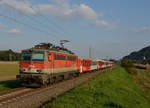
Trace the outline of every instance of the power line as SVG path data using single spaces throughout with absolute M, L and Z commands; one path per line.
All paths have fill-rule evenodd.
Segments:
M 47 17 L 42 14 L 39 14 L 40 16 L 47 20 L 56 27 L 65 34 L 67 34 L 67 33 L 61 26 L 54 22 L 51 21 L 53 20 L 51 20 Z
M 41 22 L 35 18 L 32 17 L 28 15 L 23 12 L 22 12 L 11 6 L 7 5 L 6 6 L 8 7 L 12 9 L 13 9 L 21 14 L 26 17 L 30 19 L 35 22 L 45 26 L 47 26 L 49 25 L 44 24 L 46 23 Z M 53 20 L 51 20 L 47 17 L 42 14 L 38 14 L 38 17 L 40 16 L 47 20 L 48 22 L 52 24 L 61 31 L 64 32 L 62 33 L 66 35 L 69 34 L 65 31 L 64 30 L 61 26 L 54 22 L 51 21 Z M 34 10 L 32 7 L 32 6 L 30 7 Z M 36 16 L 37 16 L 37 15 L 33 15 Z M 55 36 L 57 36 L 56 34 Z M 47 28 L 48 27 L 46 27 L 46 28 Z M 57 31 L 57 33 L 58 33 L 58 32 Z M 54 34 L 53 33 L 53 35 L 54 35 Z M 60 38 L 60 40 L 61 40 L 61 39 Z
M 68 34 L 68 32 L 67 32 L 62 28 L 64 27 L 62 27 L 58 24 L 54 22 L 52 22 L 52 20 L 42 14 L 37 14 L 39 15 L 47 20 L 56 27 L 64 33 L 64 34 Z M 30 7 L 34 10 L 32 6 Z
M 24 23 L 20 21 L 15 18 L 4 15 L 1 14 L 0 16 L 2 16 L 6 18 L 14 21 L 15 22 L 23 25 L 31 28 L 35 30 L 46 34 L 54 37 L 58 39 L 59 37 L 59 39 L 61 38 L 56 35 L 56 34 L 48 32 L 49 31 L 43 30 L 41 29 L 33 26 L 29 24 Z M 38 16 L 40 16 L 44 18 L 45 19 L 47 19 L 44 21 L 47 21 L 52 24 L 57 28 L 56 31 L 58 29 L 64 33 L 66 36 L 67 32 L 63 30 L 65 29 L 58 24 L 54 22 L 52 22 L 52 20 L 42 14 L 39 13 Z M 45 25 L 49 26 L 48 25 L 42 22 L 41 22 L 35 18 L 31 17 L 31 16 L 24 13 L 25 12 L 20 11 L 13 7 L 8 5 L 6 5 L 6 6 L 11 8 L 15 10 L 21 14 L 23 14 L 23 16 L 28 17 L 30 19 L 32 20 L 30 21 L 33 21 L 37 23 L 45 26 Z M 34 7 L 33 9 L 31 5 L 31 7 L 34 11 Z M 33 15 L 36 16 L 36 15 L 37 14 Z
M 18 20 L 17 20 L 14 18 L 1 14 L 0 15 L 0 16 L 4 17 L 17 23 L 28 27 L 33 29 L 39 32 L 41 32 L 48 35 L 49 36 L 51 36 L 57 39 L 59 38 L 53 34 L 50 33 L 46 31 L 44 31 L 31 25 L 27 24 L 24 23 Z
M 64 31 L 63 27 L 62 27 L 58 24 L 54 22 L 51 21 L 53 20 L 51 20 L 47 17 L 42 14 L 37 14 L 40 16 L 44 18 L 45 19 L 47 19 L 45 20 L 52 24 L 62 32 L 64 32 L 62 33 L 66 35 L 69 34 L 65 31 Z M 20 11 L 13 7 L 6 4 L 5 5 L 5 6 L 9 7 L 24 15 L 26 17 L 27 17 L 33 21 L 42 25 L 46 25 L 35 18 L 32 18 L 32 17 L 28 15 L 23 12 Z M 34 8 L 32 6 L 31 7 L 34 11 Z M 36 16 L 35 14 L 34 16 Z M 24 1 L 25 0 L 23 0 L 23 1 Z M 54 35 L 54 34 L 53 33 L 53 35 Z M 56 35 L 55 34 L 55 36 L 56 36 Z
M 45 24 L 30 16 L 20 11 L 19 11 L 13 7 L 9 6 L 7 6 L 15 10 L 21 14 L 22 14 L 26 17 L 34 21 L 35 22 L 45 26 Z M 56 34 L 55 36 L 57 36 Z M 53 33 L 53 35 L 54 35 L 54 34 Z

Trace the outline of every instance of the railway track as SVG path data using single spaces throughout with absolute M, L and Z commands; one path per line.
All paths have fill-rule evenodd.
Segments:
M 14 90 L 11 91 L 7 93 L 0 94 L 0 108 L 35 108 L 39 107 L 43 103 L 61 94 L 62 94 L 67 91 L 74 88 L 87 81 L 88 81 L 89 78 L 93 77 L 93 76 L 98 74 L 104 71 L 98 71 L 94 72 L 83 74 L 78 77 L 73 78 L 68 80 L 65 80 L 62 82 L 57 83 L 50 86 L 35 89 L 29 88 L 21 88 Z
M 34 90 L 35 89 L 29 88 L 21 87 L 23 88 L 19 88 L 13 89 L 11 90 L 6 92 L 0 93 L 0 106 L 5 105 L 3 104 L 8 103 L 13 100 L 14 100 L 19 97 Z

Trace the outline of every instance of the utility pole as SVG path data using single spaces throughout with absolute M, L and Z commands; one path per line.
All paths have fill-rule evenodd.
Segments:
M 89 58 L 92 59 L 92 48 L 93 47 L 89 46 Z

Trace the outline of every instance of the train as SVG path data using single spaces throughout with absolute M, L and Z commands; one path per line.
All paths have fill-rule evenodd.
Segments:
M 28 49 L 22 50 L 21 56 L 19 73 L 16 77 L 21 83 L 24 86 L 36 86 L 40 87 L 44 85 L 48 85 L 51 84 L 64 80 L 74 77 L 78 76 L 83 73 L 90 72 L 92 72 L 96 70 L 101 70 L 106 68 L 110 68 L 113 66 L 113 62 L 101 60 L 94 60 L 85 58 L 81 58 L 76 55 L 71 51 L 67 49 L 62 47 L 56 46 L 50 43 L 42 43 L 37 45 L 36 45 L 33 47 Z

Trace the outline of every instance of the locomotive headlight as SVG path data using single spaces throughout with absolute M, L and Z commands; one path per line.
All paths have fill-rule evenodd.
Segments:
M 42 70 L 38 69 L 37 72 L 42 72 Z
M 24 72 L 26 70 L 21 68 L 20 71 L 20 72 Z

